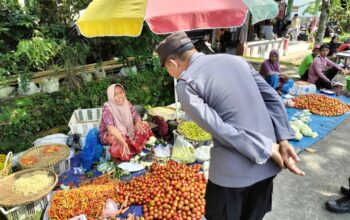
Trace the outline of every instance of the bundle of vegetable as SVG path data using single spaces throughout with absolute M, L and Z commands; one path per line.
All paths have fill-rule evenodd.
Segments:
M 311 128 L 301 120 L 298 119 L 290 122 L 292 128 L 295 132 L 295 138 L 296 140 L 300 140 L 303 138 L 303 134 L 305 136 L 313 137 L 311 138 L 315 138 L 319 135 L 315 132 L 313 132 Z
M 207 141 L 211 139 L 211 135 L 205 131 L 194 122 L 192 121 L 187 121 L 179 124 L 178 129 L 179 134 L 183 135 L 186 138 L 193 141 L 198 142 Z
M 301 95 L 295 98 L 293 98 L 295 108 L 305 109 L 309 109 L 312 113 L 325 116 L 338 116 L 343 114 L 349 111 L 350 109 L 349 105 L 346 104 L 335 98 L 331 98 L 325 95 L 315 94 L 307 94 L 305 95 Z
M 85 214 L 90 219 L 95 219 L 101 215 L 106 202 L 109 197 L 116 202 L 118 182 L 107 177 L 104 176 L 95 180 L 91 183 L 80 187 L 69 190 L 56 191 L 53 196 L 50 207 L 49 211 L 49 215 L 50 219 L 54 220 L 65 219 L 69 219 L 73 217 L 81 214 Z

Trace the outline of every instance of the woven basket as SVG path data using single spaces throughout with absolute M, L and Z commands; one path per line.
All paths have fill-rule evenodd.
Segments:
M 23 170 L 10 175 L 0 180 L 0 206 L 7 207 L 12 207 L 17 206 L 36 201 L 48 195 L 55 186 L 56 186 L 58 179 L 57 175 L 52 171 L 47 170 L 43 169 L 26 169 L 28 170 Z M 15 181 L 19 179 L 25 174 L 29 174 L 39 170 L 40 171 L 46 171 L 49 176 L 53 177 L 53 182 L 48 186 L 40 192 L 26 196 L 22 194 L 16 193 L 12 191 L 12 186 L 14 185 Z
M 48 145 L 43 145 L 34 147 L 29 149 L 23 154 L 19 160 L 19 163 L 22 169 L 29 169 L 33 168 L 42 169 L 47 169 L 55 165 L 68 158 L 70 154 L 70 150 L 68 146 L 61 144 L 46 144 Z M 42 151 L 47 147 L 58 147 L 60 151 L 47 154 L 46 154 Z M 36 162 L 32 164 L 23 164 L 23 163 L 22 159 L 26 158 L 30 158 L 28 157 L 33 157 L 37 159 L 37 162 Z
M 10 152 L 6 155 L 8 156 L 2 155 L 0 155 L 0 159 L 2 166 L 1 164 L 0 171 L 0 178 L 2 178 L 9 175 L 11 172 L 11 166 L 13 157 L 13 153 L 11 152 Z

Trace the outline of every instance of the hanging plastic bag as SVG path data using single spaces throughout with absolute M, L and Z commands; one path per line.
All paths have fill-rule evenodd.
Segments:
M 114 217 L 120 214 L 120 211 L 118 205 L 111 199 L 107 199 L 106 203 L 102 212 L 102 218 L 105 219 L 109 218 L 110 217 Z
M 186 140 L 181 136 L 177 136 L 177 137 L 173 147 L 171 159 L 177 162 L 187 164 L 192 163 L 196 161 L 196 156 L 194 147 Z
M 92 167 L 92 164 L 98 162 L 100 157 L 102 156 L 103 148 L 99 141 L 98 134 L 98 130 L 97 128 L 93 128 L 91 129 L 90 129 L 86 137 L 85 146 L 82 151 L 81 156 L 81 161 L 84 168 L 88 170 Z

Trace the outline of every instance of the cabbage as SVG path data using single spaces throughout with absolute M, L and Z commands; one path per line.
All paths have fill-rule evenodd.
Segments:
M 296 131 L 295 134 L 295 139 L 299 141 L 303 138 L 303 135 L 299 132 L 301 131 Z
M 310 138 L 313 134 L 313 131 L 312 130 L 309 126 L 305 125 L 306 126 L 302 127 L 300 131 L 301 131 L 301 133 L 305 136 L 309 136 Z
M 295 138 L 296 140 L 300 140 L 304 137 L 302 136 L 308 136 L 314 138 L 315 138 L 319 135 L 315 132 L 313 132 L 311 128 L 305 123 L 304 123 L 303 119 L 298 119 L 300 120 L 296 120 L 290 121 L 291 128 L 295 131 Z M 307 118 L 306 114 L 308 114 L 308 112 L 306 112 L 304 116 L 299 116 L 301 117 L 305 117 L 304 120 L 306 121 L 310 121 L 310 118 Z

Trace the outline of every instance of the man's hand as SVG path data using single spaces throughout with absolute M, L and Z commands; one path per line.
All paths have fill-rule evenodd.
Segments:
M 271 157 L 279 167 L 284 168 L 284 164 L 282 156 L 280 153 L 280 148 L 279 150 L 280 146 L 278 144 L 274 143 L 273 142 L 272 148 L 272 152 Z
M 298 175 L 303 176 L 305 175 L 305 172 L 304 172 L 296 166 L 296 163 L 300 161 L 300 160 L 295 151 L 292 145 L 291 146 L 287 140 L 284 140 L 279 142 L 279 146 L 280 146 L 279 150 L 281 155 L 282 156 L 285 167 L 290 171 Z

